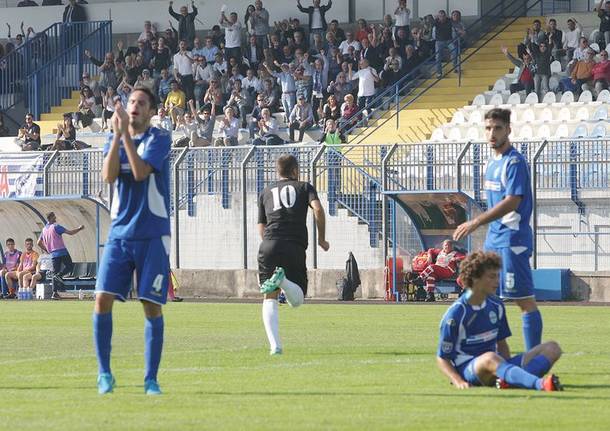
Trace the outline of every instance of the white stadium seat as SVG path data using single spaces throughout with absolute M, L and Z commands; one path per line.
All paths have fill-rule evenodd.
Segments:
M 471 127 L 467 130 L 466 137 L 467 140 L 476 141 L 480 140 L 481 136 L 480 132 L 479 127 Z
M 569 137 L 569 129 L 567 124 L 560 124 L 557 128 L 554 135 L 555 138 L 565 138 Z
M 551 131 L 549 125 L 545 124 L 544 124 L 538 128 L 536 135 L 537 138 L 542 139 L 547 139 L 551 137 Z
M 597 29 L 595 29 L 590 33 L 589 38 L 589 42 L 596 42 L 597 38 L 599 34 L 599 30 Z
M 569 108 L 564 106 L 560 110 L 557 118 L 561 121 L 569 121 L 571 118 L 571 112 Z
M 575 117 L 577 120 L 584 121 L 588 120 L 590 115 L 589 114 L 589 109 L 588 111 L 587 107 L 582 107 L 578 109 L 578 110 Z
M 553 61 L 550 65 L 550 68 L 551 74 L 560 74 L 562 71 L 562 67 L 560 62 L 556 60 L 557 61 Z
M 454 114 L 451 122 L 455 124 L 462 124 L 466 122 L 466 120 L 462 111 L 456 111 Z
M 503 104 L 503 99 L 501 94 L 499 93 L 495 93 L 491 98 L 489 104 L 489 105 L 496 106 Z
M 521 126 L 517 136 L 521 139 L 525 140 L 529 140 L 533 139 L 534 135 L 533 131 L 531 126 L 527 125 Z
M 441 141 L 445 140 L 445 138 L 443 130 L 441 127 L 438 127 L 432 132 L 431 136 L 431 140 L 434 141 Z
M 543 108 L 541 112 L 539 118 L 541 121 L 545 121 L 549 122 L 553 120 L 554 117 L 553 112 L 550 108 Z
M 559 79 L 555 76 L 551 76 L 549 79 L 549 89 L 552 91 L 556 91 L 559 86 Z
M 493 90 L 496 91 L 503 91 L 507 89 L 506 86 L 506 81 L 503 79 L 498 79 L 495 83 L 493 87 Z
M 448 132 L 447 137 L 449 140 L 456 141 L 460 141 L 462 138 L 461 132 L 459 128 L 457 127 L 451 127 L 453 128 L 449 129 L 449 134 Z
M 592 49 L 597 53 L 599 53 L 600 52 L 600 48 L 598 44 L 594 42 L 595 43 L 592 43 L 588 46 Z
M 522 113 L 521 117 L 521 121 L 524 122 L 531 122 L 536 120 L 536 117 L 533 109 L 527 109 Z M 536 93 L 531 93 L 534 94 Z
M 529 104 L 535 104 L 539 102 L 538 97 L 538 95 L 534 92 L 532 92 L 527 95 L 524 103 Z
M 543 98 L 542 103 L 549 104 L 556 103 L 556 96 L 554 92 L 550 91 L 546 93 Z
M 521 97 L 519 93 L 517 91 L 516 93 L 512 93 L 509 97 L 507 103 L 511 105 L 516 105 L 521 104 Z
M 471 112 L 471 113 L 468 120 L 469 123 L 482 123 L 483 119 L 483 115 L 481 111 L 479 110 Z
M 589 103 L 593 101 L 593 99 L 591 91 L 587 90 L 581 93 L 578 101 L 580 102 Z
M 574 96 L 573 92 L 569 91 L 567 91 L 563 93 L 561 99 L 560 98 L 560 103 L 573 103 L 574 101 Z
M 605 122 L 603 122 L 595 126 L 589 135 L 590 138 L 605 138 L 606 136 L 606 126 Z
M 598 102 L 610 102 L 610 91 L 606 89 L 604 89 L 598 94 L 597 99 Z M 610 47 L 610 44 L 607 46 Z
M 578 124 L 578 125 L 572 134 L 573 139 L 574 138 L 583 138 L 587 137 L 588 133 L 587 125 L 580 123 L 582 124 Z
M 597 108 L 593 115 L 592 119 L 597 121 L 604 120 L 608 120 L 608 111 L 607 106 L 599 106 L 601 107 Z
M 482 106 L 486 104 L 485 96 L 482 94 L 476 95 L 473 101 L 472 104 L 476 106 Z

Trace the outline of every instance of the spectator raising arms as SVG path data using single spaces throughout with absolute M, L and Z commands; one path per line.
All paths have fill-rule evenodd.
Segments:
M 309 30 L 310 44 L 313 45 L 314 35 L 317 34 L 324 35 L 328 28 L 325 15 L 328 10 L 332 7 L 332 0 L 329 0 L 326 5 L 321 5 L 319 0 L 313 0 L 313 5 L 306 8 L 301 5 L 301 0 L 297 0 L 297 6 L 300 11 L 309 15 Z
M 195 36 L 195 26 L 194 21 L 198 11 L 193 0 L 191 3 L 192 10 L 189 14 L 187 6 L 181 6 L 179 14 L 173 10 L 173 1 L 170 1 L 168 11 L 171 16 L 178 21 L 178 40 L 186 40 L 188 47 L 192 47 Z

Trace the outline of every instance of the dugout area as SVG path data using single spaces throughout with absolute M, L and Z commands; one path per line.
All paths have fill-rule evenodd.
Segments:
M 23 250 L 23 245 L 26 238 L 33 238 L 35 245 L 46 222 L 46 214 L 52 211 L 56 215 L 58 223 L 68 229 L 72 229 L 82 224 L 86 228 L 75 235 L 63 235 L 64 242 L 74 262 L 85 262 L 98 263 L 107 236 L 110 223 L 110 215 L 108 210 L 102 203 L 90 198 L 77 196 L 75 197 L 60 197 L 15 199 L 0 199 L 0 251 L 4 251 L 6 237 L 14 238 L 18 250 Z

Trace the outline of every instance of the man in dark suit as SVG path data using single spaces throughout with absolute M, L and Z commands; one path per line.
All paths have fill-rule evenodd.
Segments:
M 323 39 L 327 30 L 327 24 L 325 14 L 332 6 L 332 0 L 329 0 L 328 4 L 323 6 L 320 5 L 320 0 L 313 0 L 313 5 L 306 8 L 302 7 L 300 0 L 297 0 L 297 6 L 300 11 L 309 15 L 309 44 L 313 46 L 314 43 L 313 38 L 314 33 L 319 33 Z
M 371 34 L 372 38 L 363 38 L 361 42 L 361 49 L 359 52 L 359 60 L 366 59 L 372 67 L 379 71 L 382 65 L 380 56 L 378 48 L 372 44 L 371 39 L 374 43 L 375 37 Z
M 257 40 L 255 36 L 251 35 L 248 43 L 244 50 L 243 55 L 249 62 L 250 68 L 257 69 L 259 64 L 264 60 L 264 52 L 262 46 L 257 44 Z M 238 59 L 238 62 L 241 62 L 241 59 Z
M 80 22 L 87 21 L 87 16 L 85 8 L 79 4 L 78 5 L 76 0 L 69 0 L 69 3 L 64 10 L 63 15 L 62 22 L 67 23 Z

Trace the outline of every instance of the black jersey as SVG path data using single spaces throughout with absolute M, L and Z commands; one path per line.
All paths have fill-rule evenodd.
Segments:
M 264 235 L 264 240 L 290 240 L 298 242 L 306 248 L 308 243 L 308 234 L 306 222 L 308 208 L 311 202 L 318 199 L 317 191 L 310 183 L 293 180 L 281 180 L 266 187 L 260 195 L 258 206 L 259 210 L 258 223 L 266 224 Z

